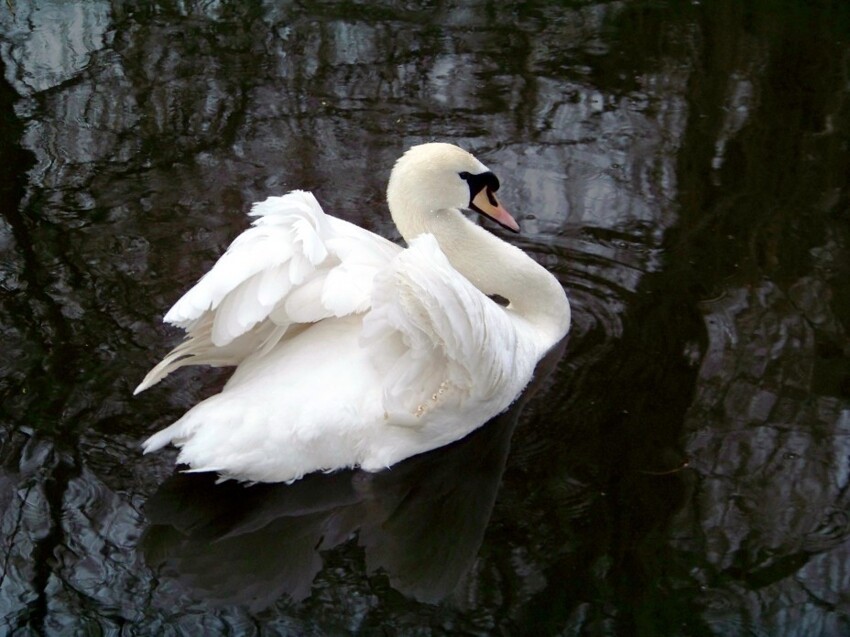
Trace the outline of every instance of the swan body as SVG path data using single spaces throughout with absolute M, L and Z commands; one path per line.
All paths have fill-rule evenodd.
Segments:
M 177 460 L 195 471 L 215 471 L 223 477 L 255 482 L 293 481 L 308 473 L 358 466 L 370 472 L 386 468 L 403 459 L 455 441 L 506 409 L 530 381 L 536 362 L 569 331 L 570 309 L 565 293 L 555 278 L 526 254 L 466 219 L 459 210 L 470 207 L 517 231 L 516 223 L 493 196 L 499 182 L 481 162 L 455 145 L 432 143 L 413 147 L 394 165 L 386 195 L 393 219 L 409 246 L 405 249 L 355 225 L 325 214 L 311 193 L 296 191 L 255 204 L 250 214 L 257 219 L 232 244 L 211 270 L 170 309 L 164 320 L 186 330 L 186 339 L 149 372 L 135 392 L 143 391 L 183 365 L 237 366 L 222 391 L 194 406 L 179 420 L 149 438 L 143 445 L 146 454 L 172 443 L 181 449 Z M 496 294 L 510 301 L 504 308 L 488 297 Z

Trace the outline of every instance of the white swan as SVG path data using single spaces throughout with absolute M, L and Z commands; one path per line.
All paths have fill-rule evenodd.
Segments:
M 324 213 L 312 193 L 297 191 L 253 205 L 254 225 L 240 235 L 214 266 L 165 316 L 165 321 L 186 329 L 186 339 L 149 372 L 135 393 L 145 390 L 179 367 L 191 364 L 238 366 L 222 391 L 193 407 L 179 420 L 149 438 L 143 445 L 146 454 L 171 443 L 181 448 L 178 460 L 196 471 L 216 471 L 224 478 L 261 482 L 293 481 L 310 472 L 358 466 L 370 472 L 386 468 L 404 458 L 456 441 L 508 407 L 530 380 L 536 363 L 570 328 L 570 305 L 559 282 L 526 254 L 466 219 L 458 209 L 472 208 L 517 231 L 519 227 L 493 196 L 499 185 L 492 172 L 469 153 L 451 144 L 431 143 L 413 147 L 398 160 L 389 179 L 387 198 L 392 217 L 410 247 L 402 248 L 366 230 Z M 498 295 L 510 302 L 504 308 L 487 296 Z

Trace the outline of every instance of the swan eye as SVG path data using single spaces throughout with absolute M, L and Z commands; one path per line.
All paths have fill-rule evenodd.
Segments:
M 471 189 L 475 188 L 476 193 L 480 191 L 482 187 L 487 186 L 494 192 L 499 191 L 500 183 L 495 174 L 489 171 L 478 174 L 474 174 L 464 171 L 459 173 L 459 175 L 463 180 L 468 182 Z
M 459 177 L 468 183 L 470 194 L 470 203 L 482 190 L 486 189 L 486 193 L 491 205 L 499 205 L 492 193 L 498 191 L 500 184 L 498 178 L 490 171 L 478 174 L 472 174 L 465 171 L 459 173 Z

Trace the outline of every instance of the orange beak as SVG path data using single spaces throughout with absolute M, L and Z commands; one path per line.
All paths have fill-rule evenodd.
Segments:
M 514 219 L 501 205 L 488 187 L 484 187 L 475 196 L 470 203 L 473 209 L 486 215 L 494 220 L 504 227 L 514 232 L 520 232 L 520 227 Z

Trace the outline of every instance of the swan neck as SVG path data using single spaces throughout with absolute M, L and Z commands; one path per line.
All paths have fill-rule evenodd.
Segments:
M 402 215 L 392 209 L 394 201 L 390 200 L 391 212 L 401 234 L 408 243 L 418 235 L 426 232 L 434 235 L 441 249 L 455 269 L 486 295 L 498 295 L 510 301 L 506 311 L 530 325 L 544 349 L 551 347 L 566 334 L 570 323 L 570 307 L 563 288 L 556 278 L 524 252 L 466 219 L 460 211 L 455 209 L 433 210 L 412 210 L 409 206 Z

